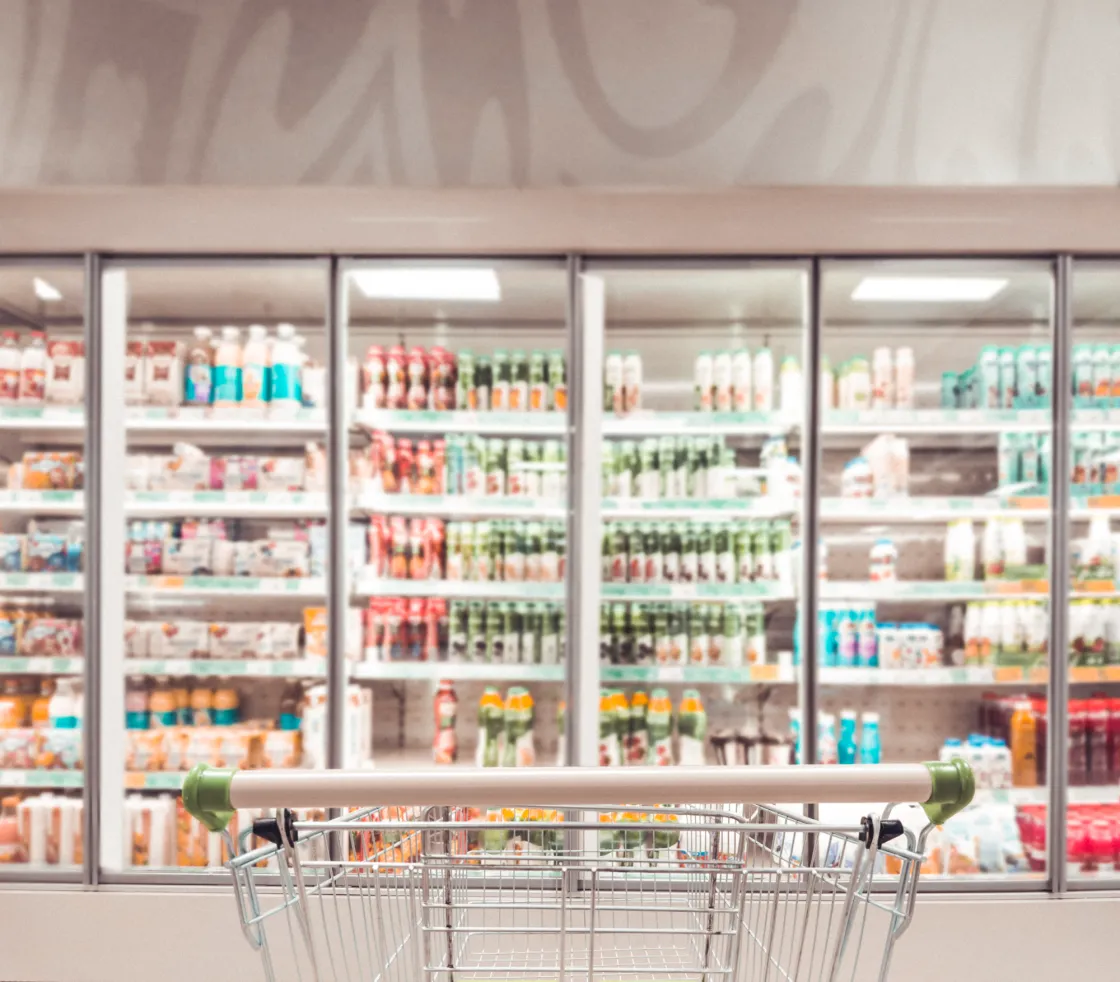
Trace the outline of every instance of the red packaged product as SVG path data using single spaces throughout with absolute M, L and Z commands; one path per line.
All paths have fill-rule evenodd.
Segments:
M 406 405 L 409 410 L 420 410 L 428 408 L 428 381 L 427 358 L 424 348 L 414 347 L 409 351 L 407 363 L 407 390 Z
M 414 461 L 415 481 L 413 488 L 413 493 L 425 495 L 431 495 L 437 493 L 435 459 L 431 442 L 426 440 L 421 440 L 416 444 Z
M 405 348 L 401 345 L 394 345 L 389 350 L 386 357 L 386 401 L 388 409 L 405 409 L 407 404 L 407 373 Z
M 394 516 L 390 522 L 390 542 L 389 577 L 395 579 L 410 579 L 410 572 L 411 539 L 409 527 L 405 519 L 399 516 Z
M 374 433 L 371 440 L 370 451 L 372 458 L 372 469 L 383 493 L 389 494 L 398 493 L 400 489 L 397 473 L 397 458 L 395 444 L 392 437 L 386 433 L 378 431 Z
M 1071 700 L 1069 704 L 1068 781 L 1070 786 L 1085 786 L 1088 782 L 1088 716 L 1085 700 Z
M 424 658 L 429 661 L 439 661 L 442 641 L 446 633 L 445 628 L 447 621 L 447 601 L 443 598 L 429 598 L 427 603 L 425 621 Z
M 1115 784 L 1120 782 L 1120 699 L 1112 699 L 1108 701 L 1109 713 L 1109 756 L 1110 764 L 1109 782 Z
M 389 530 L 387 521 L 384 516 L 373 516 L 370 521 L 367 537 L 368 565 L 370 572 L 374 577 L 383 578 L 388 574 L 389 562 Z
M 430 401 L 432 410 L 445 411 L 454 409 L 455 397 L 455 370 L 454 357 L 443 348 L 439 346 L 432 348 L 429 356 L 430 378 Z
M 383 649 L 388 652 L 389 660 L 401 660 L 405 657 L 407 618 L 407 601 L 403 598 L 386 598 L 385 637 Z
M 414 452 L 411 440 L 405 438 L 397 439 L 396 448 L 396 472 L 398 487 L 401 494 L 412 494 L 415 485 L 414 472 Z
M 414 580 L 424 580 L 428 578 L 427 551 L 427 532 L 426 523 L 423 518 L 414 518 L 409 521 L 407 531 L 407 547 L 408 565 L 407 578 Z
M 1088 772 L 1088 784 L 1098 786 L 1109 784 L 1110 761 L 1109 756 L 1109 717 L 1108 700 L 1101 698 L 1093 698 L 1085 702 L 1087 726 Z
M 423 659 L 425 631 L 426 601 L 422 598 L 410 598 L 408 602 L 408 618 L 405 656 L 408 660 L 419 661 Z
M 425 538 L 426 552 L 426 579 L 441 580 L 445 578 L 445 528 L 444 523 L 441 519 L 431 518 L 426 521 L 426 534 Z
M 362 382 L 363 404 L 365 408 L 376 409 L 384 409 L 387 404 L 387 369 L 386 354 L 384 348 L 378 345 L 371 345 L 367 350 L 365 361 L 362 371 Z
M 446 466 L 446 441 L 441 439 L 434 442 L 433 448 L 435 485 L 436 489 L 434 493 L 439 494 L 446 494 L 445 480 Z
M 1087 857 L 1094 870 L 1100 873 L 1110 873 L 1114 870 L 1116 849 L 1116 826 L 1114 821 L 1103 816 L 1094 818 L 1088 823 L 1087 842 Z

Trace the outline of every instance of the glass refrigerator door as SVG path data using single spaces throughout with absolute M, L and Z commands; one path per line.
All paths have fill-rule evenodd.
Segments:
M 1046 751 L 1049 564 L 1052 275 L 1048 265 L 963 261 L 826 263 L 822 277 L 822 448 L 819 561 L 822 575 L 818 620 L 822 711 L 819 720 L 821 761 L 879 763 L 965 756 L 975 769 L 978 788 L 974 805 L 933 834 L 928 843 L 930 875 L 1038 876 L 1045 868 Z M 916 810 L 904 819 L 920 828 L 923 816 Z
M 1117 850 L 1120 846 L 1120 811 L 1117 787 L 1120 777 L 1120 613 L 1117 590 L 1120 550 L 1112 522 L 1120 509 L 1120 264 L 1103 262 L 1074 265 L 1072 353 L 1072 410 L 1070 480 L 1071 599 L 1069 604 L 1068 805 L 1066 820 L 1067 873 L 1072 881 L 1088 882 L 1115 878 Z
M 562 762 L 568 435 L 568 282 L 565 265 L 558 262 L 400 262 L 359 262 L 346 267 L 344 285 L 349 361 L 359 380 L 350 403 L 351 430 L 348 547 L 353 586 L 346 652 L 352 685 L 373 702 L 377 727 L 364 746 L 378 768 L 529 766 Z
M 792 763 L 797 700 L 795 614 L 801 472 L 798 433 L 804 402 L 802 366 L 807 275 L 805 265 L 588 264 L 588 275 L 602 279 L 605 295 L 602 416 L 599 764 L 603 766 Z
M 0 877 L 78 878 L 83 860 L 83 721 L 85 706 L 83 453 L 85 444 L 84 273 L 80 263 L 46 263 L 0 262 L 0 457 L 5 477 L 0 497 Z
M 103 704 L 102 867 L 109 872 L 180 868 L 218 868 L 226 858 L 222 840 L 184 812 L 177 795 L 184 773 L 197 763 L 234 767 L 324 767 L 327 763 L 326 653 L 326 569 L 328 564 L 326 392 L 337 381 L 328 375 L 325 315 L 330 288 L 327 265 L 317 262 L 176 265 L 172 260 L 112 265 L 104 275 L 106 347 L 104 410 L 123 419 L 124 439 L 105 449 L 106 482 L 124 502 L 120 522 L 105 531 L 104 549 L 119 550 L 101 587 L 106 607 L 123 614 L 123 645 L 103 651 Z M 232 827 L 235 835 L 247 828 L 252 814 L 239 812 Z

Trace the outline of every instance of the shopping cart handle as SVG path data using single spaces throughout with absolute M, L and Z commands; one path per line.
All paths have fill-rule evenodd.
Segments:
M 182 791 L 185 809 L 214 832 L 223 829 L 237 808 L 306 807 L 464 804 L 478 807 L 652 805 L 668 803 L 879 802 L 921 802 L 930 820 L 938 825 L 970 804 L 975 789 L 972 771 L 963 759 L 922 764 L 770 766 L 755 767 L 605 768 L 523 768 L 464 770 L 449 768 L 412 772 L 259 770 L 241 771 L 198 765 L 187 775 Z
M 974 797 L 975 789 L 975 778 L 971 766 L 961 758 L 954 758 L 948 761 L 930 762 L 925 765 L 930 773 L 932 784 L 930 797 L 922 805 L 931 823 L 939 826 L 969 805 Z

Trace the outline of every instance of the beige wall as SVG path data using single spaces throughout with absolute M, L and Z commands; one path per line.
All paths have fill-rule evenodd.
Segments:
M 908 0 L 782 0 L 170 0 L 0 0 L 0 185 L 209 184 L 315 184 L 405 186 L 728 186 L 740 184 L 1116 184 L 1120 161 L 1120 17 L 1112 0 Z

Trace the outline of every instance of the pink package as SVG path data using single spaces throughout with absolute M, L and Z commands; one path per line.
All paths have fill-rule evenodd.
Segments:
M 221 459 L 224 465 L 224 491 L 250 491 L 257 490 L 260 486 L 259 474 L 261 470 L 258 458 L 243 456 L 232 456 Z

